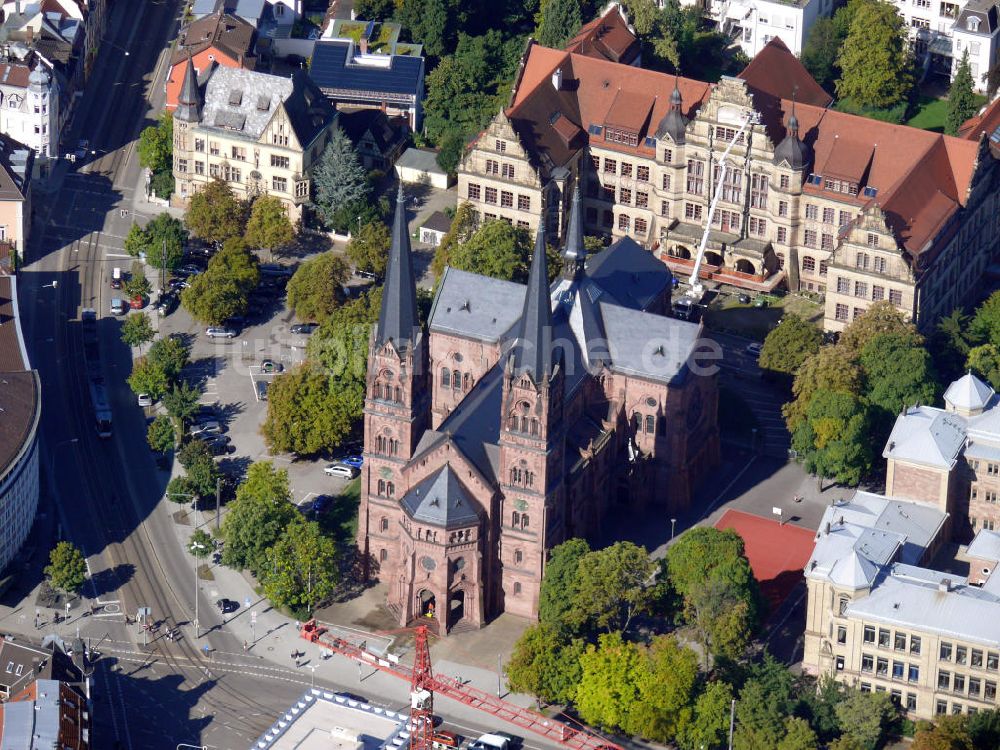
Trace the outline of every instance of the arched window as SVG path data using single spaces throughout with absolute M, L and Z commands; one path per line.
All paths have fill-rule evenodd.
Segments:
M 511 523 L 512 527 L 517 528 L 520 524 L 520 515 L 516 510 L 512 514 L 512 518 Z
M 383 516 L 380 520 L 380 532 L 387 532 L 389 528 L 389 519 Z
M 838 610 L 838 614 L 842 616 L 845 615 L 847 607 L 850 601 L 849 597 L 845 596 L 841 596 L 839 599 Z
M 525 473 L 525 486 L 529 487 L 533 487 L 533 476 L 534 478 L 533 472 L 527 471 Z
M 381 479 L 378 482 L 377 494 L 381 496 L 385 494 L 385 481 Z
M 655 417 L 652 415 L 646 415 L 645 420 L 645 429 L 646 433 L 653 434 L 655 431 Z
M 520 582 L 515 582 L 513 588 L 513 593 L 516 597 L 517 596 L 521 594 L 522 587 Z
M 528 433 L 528 419 L 526 416 L 522 416 L 520 420 L 520 431 L 524 433 Z
M 523 552 L 520 550 L 516 550 L 514 554 L 514 564 L 518 565 L 522 564 L 523 558 Z
M 802 260 L 802 268 L 803 272 L 813 272 L 816 266 L 815 259 L 810 256 L 804 256 Z
M 397 403 L 402 401 L 401 395 L 401 391 L 400 387 L 396 386 L 394 390 L 394 399 Z
M 387 482 L 386 488 L 386 492 L 387 496 L 391 498 L 394 497 L 394 482 Z
M 468 391 L 470 387 L 471 383 L 471 374 L 467 372 L 463 374 L 463 390 Z
M 526 530 L 529 526 L 529 515 L 525 513 L 521 515 L 521 528 Z
M 457 370 L 453 370 L 452 377 L 452 386 L 454 390 L 459 390 L 461 387 L 461 373 Z
M 379 557 L 381 563 L 386 561 L 388 557 L 388 553 L 386 549 L 381 549 L 379 553 Z
M 532 418 L 530 424 L 530 434 L 533 436 L 538 436 L 539 432 L 539 420 Z
M 441 369 L 441 386 L 445 388 L 450 387 L 451 375 L 450 371 L 447 367 Z

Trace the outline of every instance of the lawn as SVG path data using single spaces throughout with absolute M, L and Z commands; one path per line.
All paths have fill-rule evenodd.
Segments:
M 806 320 L 821 325 L 823 316 L 823 305 L 802 296 L 789 294 L 782 297 L 766 295 L 769 302 L 768 307 L 754 307 L 753 299 L 749 305 L 739 303 L 736 295 L 726 295 L 711 303 L 703 317 L 706 328 L 713 330 L 745 336 L 761 342 L 786 313 L 796 314 Z
M 922 95 L 918 99 L 916 114 L 905 123 L 909 126 L 935 132 L 944 132 L 948 106 L 947 99 L 943 99 Z M 985 105 L 986 97 L 976 94 L 976 110 Z

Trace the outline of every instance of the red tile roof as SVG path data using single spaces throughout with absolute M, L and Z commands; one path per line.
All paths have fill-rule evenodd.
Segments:
M 640 45 L 638 39 L 628 25 L 617 4 L 612 4 L 602 16 L 584 25 L 575 37 L 566 44 L 566 51 L 582 55 L 604 59 L 623 64 L 630 65 L 640 54 Z
M 774 37 L 758 53 L 737 77 L 744 79 L 754 93 L 781 99 L 790 99 L 820 107 L 828 107 L 834 100 L 815 80 L 798 59 L 778 37 Z
M 751 71 L 757 59 L 740 76 L 752 90 L 755 105 L 760 111 L 767 136 L 776 145 L 784 138 L 792 103 L 783 93 L 796 80 L 796 110 L 802 139 L 814 150 L 813 172 L 876 188 L 875 196 L 858 195 L 854 200 L 858 207 L 873 203 L 882 207 L 900 243 L 914 256 L 922 252 L 944 222 L 965 200 L 977 160 L 978 142 L 856 116 L 826 108 L 828 95 L 816 96 L 817 86 L 803 69 L 769 81 L 763 78 L 764 64 Z M 533 45 L 528 48 L 515 94 L 506 113 L 528 149 L 545 170 L 564 165 L 585 146 L 591 126 L 632 126 L 641 121 L 637 147 L 602 141 L 600 146 L 651 159 L 654 149 L 644 143 L 668 109 L 675 76 Z M 676 78 L 686 116 L 692 118 L 711 92 L 713 85 L 681 77 Z M 781 55 L 791 57 L 784 45 L 771 43 L 765 47 L 770 64 Z M 553 71 L 562 70 L 560 89 L 553 85 Z M 567 140 L 570 123 L 580 128 L 579 135 Z M 806 192 L 822 193 L 822 187 L 809 187 Z M 853 200 L 844 193 L 841 200 Z
M 958 137 L 977 141 L 984 132 L 988 138 L 1000 124 L 1000 96 L 974 116 L 969 119 L 959 128 Z
M 8 85 L 20 88 L 26 88 L 31 71 L 27 65 L 18 63 L 10 64 L 4 63 L 0 65 L 0 84 Z

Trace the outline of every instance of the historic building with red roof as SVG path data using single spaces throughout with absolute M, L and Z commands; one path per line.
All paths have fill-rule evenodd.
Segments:
M 964 139 L 855 116 L 828 108 L 831 100 L 780 40 L 772 40 L 739 75 L 711 84 L 534 45 L 526 50 L 510 100 L 467 152 L 459 168 L 458 199 L 470 201 L 482 220 L 497 218 L 533 229 L 544 216 L 548 232 L 562 233 L 572 192 L 578 184 L 584 197 L 584 224 L 589 233 L 631 237 L 657 254 L 677 275 L 690 275 L 716 192 L 721 193 L 711 219 L 701 277 L 759 291 L 784 288 L 825 293 L 825 328 L 839 331 L 873 302 L 887 299 L 925 328 L 968 299 L 998 248 L 997 161 L 988 146 L 990 136 L 981 130 Z M 723 168 L 722 155 L 735 139 Z
M 634 30 L 630 25 L 622 7 L 617 3 L 611 3 L 599 17 L 581 27 L 580 31 L 564 46 L 567 52 L 593 57 L 627 65 L 641 66 L 641 52 L 639 40 Z

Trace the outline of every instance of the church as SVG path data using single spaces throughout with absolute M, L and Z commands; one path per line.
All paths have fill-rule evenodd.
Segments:
M 595 538 L 605 517 L 661 508 L 664 518 L 689 506 L 695 485 L 718 463 L 717 386 L 711 362 L 697 358 L 702 325 L 669 317 L 672 278 L 669 269 L 629 237 L 590 257 L 585 250 L 579 193 L 573 197 L 560 274 L 549 282 L 544 221 L 539 226 L 526 285 L 447 268 L 438 286 L 426 327 L 417 318 L 416 285 L 402 193 L 399 189 L 380 316 L 370 338 L 364 418 L 365 445 L 357 541 L 371 573 L 387 586 L 387 605 L 403 627 L 419 618 L 442 635 L 480 627 L 505 611 L 536 619 L 540 585 L 549 550 L 570 537 Z

